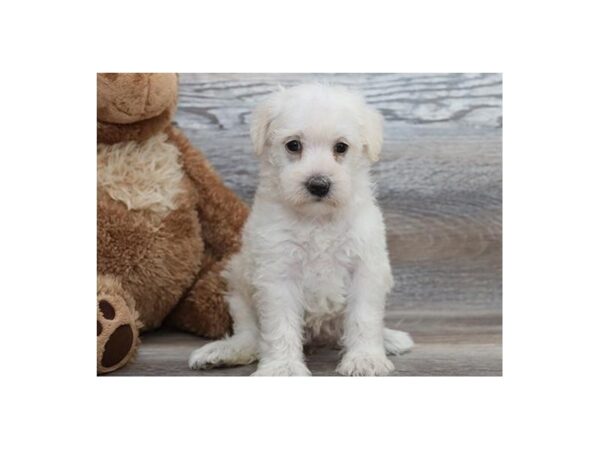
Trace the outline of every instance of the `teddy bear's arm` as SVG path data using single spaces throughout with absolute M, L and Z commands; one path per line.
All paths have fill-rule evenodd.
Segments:
M 182 133 L 171 127 L 168 131 L 169 139 L 179 148 L 186 173 L 193 182 L 198 194 L 198 202 L 196 207 L 201 225 L 205 249 L 202 269 L 192 288 L 178 304 L 167 319 L 168 324 L 185 331 L 212 338 L 222 337 L 231 330 L 231 321 L 224 298 L 226 283 L 221 274 L 230 256 L 239 250 L 241 242 L 241 231 L 248 214 L 248 208 L 234 193 L 225 186 L 220 178 L 201 153 L 195 149 Z
M 175 128 L 171 127 L 168 131 L 169 138 L 179 148 L 182 158 L 184 169 L 193 182 L 198 194 L 197 210 L 202 227 L 206 248 L 213 258 L 217 261 L 239 250 L 242 228 L 248 215 L 248 206 L 241 200 L 228 188 L 224 184 L 219 176 L 200 152 L 194 148 L 184 135 Z

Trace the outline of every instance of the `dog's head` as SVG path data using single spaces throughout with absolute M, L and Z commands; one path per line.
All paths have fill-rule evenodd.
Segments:
M 368 173 L 370 164 L 378 159 L 382 144 L 382 116 L 366 104 L 362 96 L 341 87 L 312 84 L 282 90 L 270 95 L 255 111 L 252 119 L 251 134 L 255 150 L 262 163 L 263 175 L 276 195 L 287 204 L 303 212 L 314 214 L 326 213 L 346 204 L 359 189 L 369 189 Z

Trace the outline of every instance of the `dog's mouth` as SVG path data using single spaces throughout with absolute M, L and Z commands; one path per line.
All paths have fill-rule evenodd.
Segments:
M 323 197 L 314 197 L 310 199 L 309 204 L 320 205 L 324 207 L 335 207 L 339 206 L 339 202 L 336 198 L 335 196 L 330 193 Z
M 333 199 L 331 192 L 323 196 L 316 196 L 312 195 L 311 194 L 309 203 L 331 203 Z

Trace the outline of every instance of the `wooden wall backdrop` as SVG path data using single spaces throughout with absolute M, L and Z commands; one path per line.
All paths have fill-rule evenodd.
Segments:
M 251 204 L 257 181 L 257 165 L 251 149 L 248 120 L 253 107 L 269 93 L 281 86 L 317 81 L 340 84 L 363 92 L 368 102 L 377 108 L 385 117 L 385 139 L 382 158 L 372 169 L 378 188 L 378 198 L 386 219 L 389 248 L 396 282 L 387 310 L 387 324 L 411 332 L 417 344 L 412 353 L 394 358 L 397 375 L 502 375 L 502 76 L 498 74 L 181 74 L 180 79 L 180 101 L 176 121 L 195 145 L 204 152 L 230 188 Z M 190 351 L 205 342 L 199 338 L 165 330 L 145 335 L 137 360 L 114 375 L 244 375 L 252 372 L 253 367 L 222 369 L 198 373 L 187 369 L 186 362 Z M 314 375 L 332 375 L 338 358 L 336 351 L 316 349 L 307 358 Z

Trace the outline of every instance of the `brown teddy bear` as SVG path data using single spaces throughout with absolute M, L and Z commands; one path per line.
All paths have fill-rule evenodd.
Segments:
M 177 102 L 177 76 L 173 74 L 106 74 L 97 74 L 97 373 L 106 373 L 124 366 L 133 356 L 139 344 L 139 332 L 155 329 L 165 322 L 174 327 L 209 338 L 221 337 L 230 330 L 231 322 L 223 296 L 225 285 L 220 273 L 229 256 L 239 248 L 241 230 L 247 215 L 247 207 L 225 186 L 206 160 L 171 123 Z

